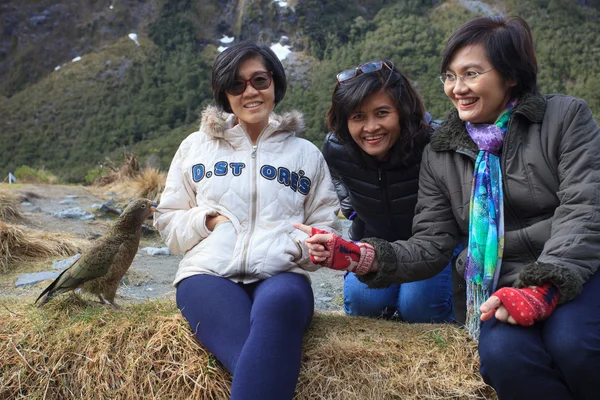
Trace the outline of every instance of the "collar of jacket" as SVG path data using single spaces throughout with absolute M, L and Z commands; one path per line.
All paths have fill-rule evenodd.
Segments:
M 233 127 L 234 115 L 220 110 L 214 106 L 209 106 L 202 112 L 200 130 L 215 138 L 224 138 L 227 132 L 237 127 L 243 132 L 243 128 L 238 124 Z M 268 130 L 267 136 L 271 136 L 280 132 L 286 132 L 300 137 L 304 130 L 304 124 L 302 114 L 296 110 L 279 115 L 272 113 L 269 118 L 269 122 L 266 130 Z
M 460 120 L 457 109 L 453 109 L 449 113 L 446 119 L 436 131 L 431 140 L 431 149 L 436 152 L 451 151 L 459 149 L 463 149 L 469 152 L 474 152 L 475 154 L 479 151 L 477 146 L 473 141 L 466 130 L 464 121 Z M 523 96 L 517 104 L 513 112 L 513 116 L 520 115 L 527 119 L 533 123 L 540 123 L 543 119 L 546 107 L 546 97 L 539 93 L 534 93 Z

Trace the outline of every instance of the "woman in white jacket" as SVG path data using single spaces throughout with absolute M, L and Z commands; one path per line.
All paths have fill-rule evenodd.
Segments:
M 300 368 L 302 337 L 312 318 L 314 307 L 313 295 L 306 269 L 317 268 L 310 261 L 304 242 L 307 235 L 293 228 L 295 222 L 337 230 L 338 201 L 326 164 L 319 150 L 311 143 L 294 135 L 303 129 L 301 114 L 294 112 L 278 116 L 271 113 L 286 91 L 285 71 L 276 55 L 267 47 L 244 42 L 229 47 L 218 56 L 212 69 L 212 87 L 217 107 L 209 107 L 203 112 L 200 130 L 187 137 L 180 146 L 172 162 L 154 223 L 172 252 L 185 253 L 175 277 L 178 307 L 203 345 L 212 352 L 233 375 L 231 399 L 293 399 Z

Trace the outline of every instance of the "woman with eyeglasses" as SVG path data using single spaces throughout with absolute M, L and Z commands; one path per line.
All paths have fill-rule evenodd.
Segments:
M 419 168 L 424 147 L 428 142 L 432 131 L 431 118 L 426 112 L 422 99 L 405 76 L 388 59 L 370 62 L 338 73 L 327 120 L 331 132 L 325 139 L 323 153 L 330 169 L 342 206 L 342 212 L 352 222 L 348 233 L 352 240 L 375 237 L 388 241 L 405 240 L 411 236 L 411 226 L 417 199 Z M 454 320 L 452 293 L 451 265 L 448 265 L 441 273 L 429 279 L 393 285 L 383 289 L 371 289 L 359 280 L 354 272 L 348 272 L 344 278 L 344 310 L 347 314 L 374 317 L 394 317 L 410 323 L 449 322 Z
M 154 222 L 171 251 L 184 254 L 175 278 L 177 304 L 197 338 L 233 374 L 231 399 L 292 399 L 299 374 L 303 335 L 312 318 L 314 306 L 313 292 L 305 269 L 313 269 L 304 240 L 309 236 L 294 229 L 291 222 L 299 222 L 337 230 L 339 204 L 323 156 L 316 146 L 294 135 L 302 130 L 301 114 L 294 112 L 278 116 L 271 113 L 286 93 L 286 77 L 282 64 L 271 49 L 247 41 L 230 46 L 217 56 L 212 72 L 212 88 L 217 107 L 210 106 L 203 113 L 200 129 L 183 141 L 173 159 Z
M 472 336 L 479 339 L 480 370 L 485 382 L 494 387 L 501 399 L 598 399 L 597 369 L 600 364 L 600 205 L 600 130 L 584 100 L 561 95 L 541 95 L 537 85 L 537 65 L 530 28 L 523 19 L 516 17 L 490 17 L 472 20 L 458 29 L 449 40 L 443 53 L 441 75 L 444 91 L 455 106 L 424 151 L 419 185 L 419 198 L 413 223 L 413 235 L 409 240 L 390 243 L 379 239 L 365 239 L 359 248 L 332 235 L 304 226 L 297 227 L 315 235 L 308 240 L 313 260 L 333 266 L 340 257 L 339 247 L 350 251 L 362 266 L 361 280 L 371 287 L 379 287 L 431 277 L 443 269 L 457 243 L 461 241 L 467 246 L 457 260 L 467 284 L 467 326 Z M 375 256 L 364 257 L 364 246 L 374 250 Z

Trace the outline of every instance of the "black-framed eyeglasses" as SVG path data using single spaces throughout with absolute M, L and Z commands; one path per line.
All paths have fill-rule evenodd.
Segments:
M 359 66 L 355 68 L 344 70 L 336 75 L 337 81 L 341 84 L 347 82 L 356 77 L 362 73 L 368 73 L 375 72 L 381 70 L 385 66 L 391 71 L 393 71 L 391 67 L 384 62 L 385 61 L 379 60 L 381 61 L 374 61 L 368 62 Z
M 250 78 L 246 80 L 240 79 L 235 80 L 231 86 L 226 91 L 233 96 L 238 96 L 244 93 L 247 87 L 248 83 L 256 90 L 264 90 L 269 88 L 272 82 L 272 72 L 268 71 L 260 71 L 253 74 Z
M 460 78 L 465 84 L 472 83 L 476 82 L 480 76 L 492 71 L 496 69 L 494 68 L 486 71 L 481 72 L 473 71 L 467 71 L 467 73 L 461 76 L 448 73 L 443 73 L 439 75 L 439 79 L 444 85 L 449 84 L 456 84 L 457 80 Z

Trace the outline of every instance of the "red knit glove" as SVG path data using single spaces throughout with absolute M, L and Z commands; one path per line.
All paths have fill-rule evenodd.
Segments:
M 509 313 L 520 326 L 531 326 L 536 321 L 542 320 L 548 317 L 554 310 L 558 301 L 559 295 L 558 289 L 554 285 L 547 284 L 547 285 L 527 287 L 520 289 L 507 287 L 499 289 L 493 295 L 498 297 Z
M 372 264 L 375 258 L 375 252 L 372 245 L 365 243 L 356 243 L 347 241 L 335 234 L 312 227 L 312 236 L 319 234 L 331 234 L 333 237 L 324 244 L 330 255 L 327 259 L 320 263 L 316 262 L 312 255 L 310 256 L 311 262 L 333 269 L 353 272 L 359 275 L 363 275 L 369 272 Z

